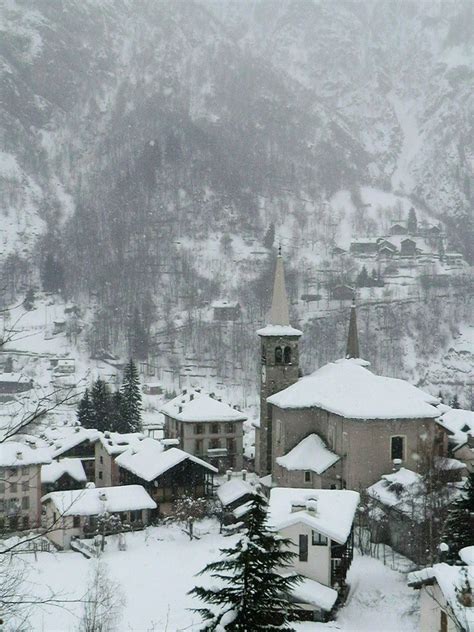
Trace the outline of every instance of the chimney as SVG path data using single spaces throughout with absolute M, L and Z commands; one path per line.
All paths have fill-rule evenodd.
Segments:
M 183 406 L 179 406 L 178 411 L 180 413 L 182 413 L 183 408 L 181 407 Z
M 21 451 L 17 451 L 16 456 L 17 460 L 22 460 L 23 458 L 23 453 Z
M 399 471 L 401 467 L 402 463 L 402 460 L 397 458 L 395 459 L 393 459 L 393 467 L 394 471 Z
M 190 400 L 191 402 L 194 398 L 194 393 L 191 393 L 190 396 Z
M 297 512 L 300 511 L 304 511 L 306 508 L 306 503 L 303 501 L 292 501 L 291 504 L 291 513 Z
M 187 393 L 187 389 L 184 389 L 182 393 L 184 394 L 182 395 L 186 395 Z
M 226 471 L 227 481 L 230 481 L 232 477 L 232 471 L 233 470 L 229 469 Z
M 246 481 L 247 477 L 247 470 L 243 469 L 241 471 L 243 481 Z
M 312 515 L 317 514 L 317 499 L 315 498 L 311 498 L 306 501 L 306 509 L 309 513 L 314 514 Z

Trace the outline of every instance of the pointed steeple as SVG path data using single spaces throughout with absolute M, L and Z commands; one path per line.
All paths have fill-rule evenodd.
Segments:
M 346 358 L 360 358 L 358 335 L 357 327 L 356 308 L 355 297 L 353 297 L 352 302 L 350 317 L 348 338 L 347 345 L 346 354 Z
M 290 323 L 289 318 L 288 302 L 285 283 L 283 260 L 281 253 L 281 247 L 280 245 L 276 262 L 272 302 L 268 322 L 269 325 L 274 325 L 289 326 Z

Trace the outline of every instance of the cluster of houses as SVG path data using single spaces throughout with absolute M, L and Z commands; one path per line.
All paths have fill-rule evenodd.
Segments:
M 423 497 L 421 467 L 428 458 L 449 492 L 437 509 L 445 512 L 474 463 L 474 413 L 454 410 L 439 404 L 439 400 L 403 380 L 377 375 L 369 370 L 369 363 L 360 357 L 355 304 L 351 309 L 346 356 L 301 378 L 299 363 L 299 342 L 303 332 L 290 324 L 282 256 L 277 257 L 271 310 L 266 326 L 259 330 L 261 367 L 260 388 L 260 419 L 255 424 L 255 475 L 249 476 L 243 468 L 243 425 L 247 418 L 240 410 L 197 388 L 188 389 L 162 406 L 165 438 L 158 440 L 140 433 L 122 434 L 85 429 L 79 426 L 58 426 L 46 429 L 40 437 L 20 436 L 0 446 L 0 528 L 29 528 L 43 525 L 57 548 L 67 548 L 78 539 L 96 533 L 99 516 L 115 514 L 126 528 L 142 528 L 155 518 L 168 515 L 174 501 L 181 496 L 204 497 L 216 494 L 226 520 L 237 521 L 247 512 L 257 481 L 268 497 L 268 523 L 290 541 L 296 556 L 295 569 L 305 578 L 292 596 L 310 620 L 327 620 L 348 594 L 347 575 L 353 555 L 353 526 L 363 497 L 369 501 L 373 518 L 382 522 L 376 536 L 422 565 L 424 552 L 414 548 L 407 535 L 417 524 L 422 538 L 425 525 L 419 518 L 416 498 Z M 445 568 L 435 564 L 409 580 L 415 588 L 437 587 L 443 594 Z M 450 595 L 443 601 L 437 592 L 428 616 L 439 618 L 436 629 L 449 630 L 439 621 L 452 612 Z M 216 486 L 215 476 L 226 473 L 228 479 Z

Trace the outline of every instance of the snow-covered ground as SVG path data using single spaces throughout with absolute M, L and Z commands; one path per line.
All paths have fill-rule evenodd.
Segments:
M 110 537 L 103 558 L 106 563 L 110 578 L 119 583 L 127 597 L 119 630 L 167 632 L 199 629 L 200 617 L 189 609 L 201 605 L 186 593 L 197 583 L 205 583 L 205 579 L 194 577 L 207 563 L 216 559 L 219 548 L 231 545 L 237 536 L 225 537 L 219 534 L 217 522 L 205 521 L 197 529 L 201 539 L 191 541 L 177 526 L 153 527 L 143 532 L 127 535 L 127 550 L 119 552 L 115 535 Z M 379 560 L 356 555 L 349 576 L 351 587 L 348 601 L 338 614 L 337 620 L 327 624 L 311 623 L 298 624 L 298 630 L 310 631 L 339 630 L 346 632 L 411 632 L 417 630 L 417 593 L 406 586 L 405 576 L 384 566 Z M 88 574 L 95 563 L 76 552 L 38 553 L 37 563 L 31 554 L 14 556 L 12 564 L 27 564 L 29 589 L 34 594 L 45 594 L 49 587 L 69 599 L 82 597 L 86 590 Z M 70 604 L 65 608 L 45 606 L 34 611 L 29 625 L 32 632 L 63 632 L 76 629 L 81 611 L 81 604 Z

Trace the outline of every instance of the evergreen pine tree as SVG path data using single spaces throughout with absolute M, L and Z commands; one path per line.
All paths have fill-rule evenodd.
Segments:
M 239 540 L 234 547 L 221 549 L 223 556 L 222 560 L 208 564 L 199 574 L 209 573 L 223 585 L 215 588 L 196 587 L 189 592 L 208 604 L 220 607 L 216 613 L 207 608 L 196 609 L 205 621 L 205 630 L 216 630 L 225 625 L 225 630 L 229 632 L 267 632 L 271 630 L 292 630 L 288 625 L 289 617 L 297 611 L 291 604 L 289 593 L 293 587 L 301 581 L 301 577 L 295 574 L 282 576 L 275 569 L 285 570 L 297 555 L 289 550 L 290 540 L 279 537 L 266 526 L 266 501 L 260 494 L 256 494 L 249 510 L 244 519 L 245 528 Z
M 94 410 L 91 399 L 89 395 L 89 390 L 90 389 L 86 388 L 83 396 L 79 404 L 77 411 L 77 418 L 80 424 L 85 428 L 94 428 L 95 420 L 94 414 Z
M 130 429 L 123 415 L 124 405 L 122 393 L 119 391 L 114 392 L 111 396 L 109 416 L 110 429 L 115 432 L 124 433 L 130 432 Z
M 103 431 L 111 430 L 110 425 L 111 397 L 109 388 L 105 382 L 99 378 L 94 383 L 91 390 L 91 399 L 93 412 L 92 419 L 93 427 L 98 430 Z
M 451 408 L 455 409 L 459 409 L 460 407 L 459 400 L 457 394 L 455 394 L 452 399 L 450 403 Z
M 408 214 L 407 225 L 408 233 L 412 235 L 416 235 L 417 233 L 417 219 L 415 210 L 412 206 L 409 210 Z
M 357 277 L 357 283 L 358 287 L 368 287 L 370 284 L 370 280 L 366 266 L 364 265 L 361 270 Z
M 129 432 L 136 432 L 141 430 L 142 422 L 141 414 L 142 408 L 142 399 L 138 371 L 134 362 L 131 358 L 124 370 L 123 380 L 121 388 L 122 410 L 122 419 Z
M 268 228 L 265 234 L 264 239 L 264 247 L 268 248 L 269 249 L 273 247 L 275 236 L 275 227 L 273 223 L 271 223 Z
M 474 472 L 470 472 L 465 486 L 461 495 L 450 507 L 445 525 L 444 534 L 444 540 L 449 546 L 448 560 L 453 563 L 459 562 L 458 553 L 461 548 L 474 545 Z

